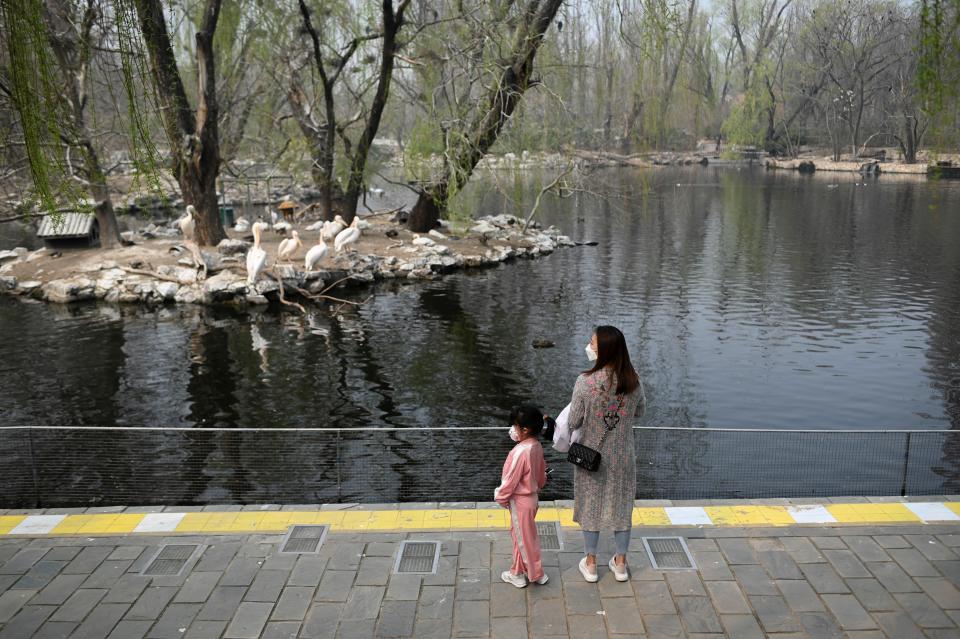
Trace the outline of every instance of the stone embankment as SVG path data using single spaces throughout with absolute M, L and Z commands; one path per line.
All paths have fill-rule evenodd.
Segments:
M 790 159 L 768 158 L 765 165 L 768 169 L 796 170 L 805 173 L 812 173 L 816 171 L 845 172 L 868 174 L 879 174 L 884 173 L 910 175 L 927 175 L 929 167 L 923 163 L 910 164 L 881 161 L 874 159 L 847 160 L 835 161 L 828 157 L 805 157 Z
M 490 266 L 518 258 L 533 258 L 550 254 L 558 248 L 576 244 L 553 227 L 542 229 L 535 222 L 524 232 L 523 221 L 510 215 L 483 218 L 461 228 L 446 227 L 422 235 L 412 234 L 394 222 L 373 217 L 366 219 L 360 240 L 337 255 L 331 245 L 326 257 L 312 270 L 305 270 L 304 254 L 319 241 L 320 232 L 312 227 L 298 229 L 303 244 L 286 260 L 277 263 L 278 244 L 286 236 L 269 230 L 262 245 L 268 256 L 267 269 L 250 285 L 245 266 L 245 255 L 251 244 L 249 235 L 233 231 L 215 250 L 190 251 L 180 240 L 178 231 L 161 227 L 149 227 L 136 236 L 134 245 L 107 250 L 81 249 L 61 252 L 44 249 L 30 252 L 23 248 L 0 252 L 0 292 L 60 303 L 94 300 L 121 303 L 168 303 L 262 305 L 281 299 L 313 300 L 335 289 L 383 280 L 429 280 L 462 268 Z

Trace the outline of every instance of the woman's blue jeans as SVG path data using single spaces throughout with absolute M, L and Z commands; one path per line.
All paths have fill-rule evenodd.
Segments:
M 631 534 L 631 529 L 614 532 L 616 554 L 621 555 L 626 555 L 629 545 Z M 599 545 L 600 531 L 593 531 L 583 530 L 586 554 L 592 555 L 596 555 Z

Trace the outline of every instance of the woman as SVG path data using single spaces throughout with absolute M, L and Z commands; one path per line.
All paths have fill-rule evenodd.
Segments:
M 592 472 L 580 467 L 575 468 L 574 486 L 575 492 L 574 521 L 580 523 L 584 536 L 586 554 L 578 567 L 587 582 L 598 581 L 596 558 L 600 530 L 614 531 L 616 554 L 610 559 L 609 566 L 617 581 L 628 581 L 626 554 L 629 544 L 636 484 L 635 451 L 631 416 L 644 414 L 645 398 L 642 383 L 631 363 L 623 333 L 613 326 L 599 326 L 592 335 L 590 345 L 586 347 L 587 356 L 595 365 L 578 377 L 573 393 L 568 423 L 571 431 L 583 428 L 579 442 L 602 453 L 600 467 Z

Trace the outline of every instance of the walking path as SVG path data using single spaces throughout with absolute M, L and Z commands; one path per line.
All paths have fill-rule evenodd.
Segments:
M 543 552 L 549 583 L 520 590 L 499 580 L 499 573 L 510 566 L 511 541 L 498 511 L 475 504 L 360 507 L 290 507 L 264 506 L 196 511 L 142 512 L 0 512 L 0 639 L 23 637 L 201 638 L 438 637 L 838 637 L 863 638 L 960 637 L 960 501 L 944 498 L 912 502 L 845 500 L 841 503 L 758 503 L 641 505 L 631 545 L 631 581 L 618 584 L 604 566 L 613 540 L 603 539 L 599 584 L 585 584 L 577 568 L 584 546 L 576 528 L 562 528 L 560 550 Z M 682 536 L 696 565 L 694 570 L 656 570 L 646 554 L 642 537 Z M 403 541 L 439 541 L 435 574 L 397 574 L 397 556 Z M 319 548 L 313 553 L 281 553 L 291 523 L 319 523 L 330 527 Z M 797 524 L 798 506 L 807 506 L 820 517 L 829 513 L 837 522 Z M 156 565 L 157 553 L 170 543 L 187 563 Z M 543 508 L 542 518 L 568 523 L 566 502 Z M 711 524 L 677 525 L 678 517 L 702 517 L 705 513 Z M 143 572 L 166 567 L 178 575 L 146 576 Z M 661 510 L 660 518 L 645 524 L 646 509 Z M 880 524 L 850 519 L 868 516 Z M 939 516 L 953 521 L 928 524 Z

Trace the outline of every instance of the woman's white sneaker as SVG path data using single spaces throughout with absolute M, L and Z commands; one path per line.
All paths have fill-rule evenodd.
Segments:
M 509 583 L 518 588 L 523 588 L 527 586 L 527 580 L 525 575 L 515 575 L 508 570 L 501 573 L 501 577 L 502 581 Z
M 629 580 L 629 576 L 626 564 L 625 562 L 621 569 L 616 563 L 614 558 L 611 558 L 608 565 L 613 574 L 617 582 L 625 582 Z
M 595 570 L 592 572 L 588 569 L 586 557 L 581 559 L 579 566 L 579 570 L 586 581 L 590 583 L 596 583 L 598 580 L 598 576 Z

